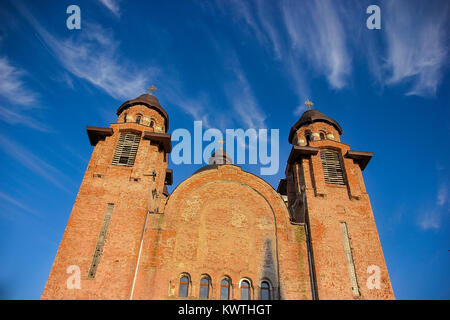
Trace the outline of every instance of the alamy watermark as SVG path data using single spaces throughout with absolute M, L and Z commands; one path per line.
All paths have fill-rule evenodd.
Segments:
M 66 12 L 66 13 L 71 15 L 66 19 L 66 25 L 69 30 L 72 30 L 77 29 L 77 30 L 81 29 L 81 10 L 79 6 L 77 5 L 71 5 L 67 7 Z
M 202 121 L 194 121 L 193 137 L 188 129 L 181 128 L 175 129 L 172 134 L 172 142 L 176 143 L 173 148 L 171 154 L 172 163 L 176 165 L 181 164 L 197 164 L 208 163 L 209 159 L 213 153 L 221 148 L 220 143 L 226 143 L 226 154 L 230 157 L 233 164 L 260 164 L 260 175 L 273 175 L 278 173 L 279 167 L 279 129 L 258 129 L 250 128 L 244 131 L 242 128 L 225 130 L 225 141 L 223 141 L 224 135 L 219 129 L 213 128 L 209 128 L 203 132 L 203 126 Z M 203 142 L 209 142 L 204 149 Z M 248 163 L 246 158 L 248 153 Z
M 381 10 L 379 6 L 375 5 L 371 5 L 367 7 L 366 12 L 368 14 L 372 14 L 367 18 L 366 23 L 367 28 L 371 30 L 376 29 L 381 29 Z
M 375 265 L 369 265 L 367 269 L 367 273 L 371 275 L 367 278 L 366 284 L 367 288 L 371 290 L 376 289 L 380 289 L 381 287 L 381 270 L 379 266 Z
M 81 274 L 80 267 L 77 265 L 71 265 L 67 267 L 66 272 L 66 273 L 71 274 L 67 279 L 66 283 L 67 289 L 81 289 Z

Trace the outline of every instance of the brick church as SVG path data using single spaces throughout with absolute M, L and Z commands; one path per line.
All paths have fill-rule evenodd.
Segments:
M 289 141 L 292 147 L 286 166 L 285 173 L 276 190 L 263 179 L 232 164 L 225 151 L 220 148 L 211 158 L 208 164 L 193 173 L 169 194 L 167 186 L 172 184 L 173 171 L 167 168 L 171 149 L 168 115 L 154 95 L 145 94 L 122 104 L 117 111 L 117 121 L 108 128 L 86 127 L 89 140 L 94 148 L 41 299 L 234 299 L 238 300 L 319 299 L 394 299 L 393 293 L 369 198 L 365 188 L 362 172 L 372 157 L 372 153 L 351 150 L 350 146 L 341 142 L 342 128 L 337 122 L 314 109 L 307 110 L 290 130 Z M 69 285 L 75 276 L 79 279 L 77 288 Z

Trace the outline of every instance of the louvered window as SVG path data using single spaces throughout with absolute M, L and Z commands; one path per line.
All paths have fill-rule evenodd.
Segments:
M 118 141 L 112 163 L 113 165 L 132 166 L 134 165 L 135 159 L 139 144 L 141 138 L 139 134 L 129 133 L 120 133 L 119 141 Z
M 339 155 L 336 151 L 325 150 L 321 152 L 321 157 L 325 181 L 328 184 L 345 185 L 343 170 L 340 159 Z

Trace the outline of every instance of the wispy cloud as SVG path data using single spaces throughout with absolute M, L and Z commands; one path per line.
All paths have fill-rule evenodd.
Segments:
M 434 96 L 441 81 L 448 54 L 448 47 L 446 43 L 448 39 L 449 4 L 440 2 L 439 6 L 434 6 L 418 1 L 411 1 L 407 3 L 399 1 L 392 1 L 385 7 L 386 17 L 385 31 L 387 48 L 386 67 L 390 75 L 387 79 L 386 84 L 395 84 L 405 82 L 411 84 L 407 95 Z
M 0 113 L 3 115 L 0 118 L 0 120 L 10 124 L 20 124 L 39 131 L 46 132 L 52 132 L 52 130 L 45 124 L 37 120 L 32 117 L 27 115 L 30 111 L 16 112 L 10 108 L 6 108 L 0 105 Z
M 283 18 L 291 41 L 292 48 L 300 53 L 308 59 L 315 70 L 319 73 L 325 75 L 331 87 L 337 89 L 341 89 L 348 84 L 348 79 L 351 74 L 352 69 L 351 60 L 351 54 L 348 48 L 345 29 L 334 2 L 329 0 L 322 0 L 318 1 L 309 1 L 300 7 L 297 1 L 287 1 L 282 3 Z
M 448 185 L 442 182 L 439 186 L 436 197 L 436 203 L 435 207 L 430 209 L 430 211 L 427 211 L 420 217 L 418 222 L 420 227 L 425 230 L 433 229 L 437 230 L 441 227 L 442 221 L 444 216 L 450 214 L 450 209 L 448 205 Z
M 228 83 L 226 93 L 231 104 L 237 116 L 238 121 L 247 128 L 266 128 L 265 120 L 266 116 L 259 106 L 253 93 L 250 85 L 242 69 L 237 61 L 236 61 L 232 69 L 234 73 L 235 80 Z
M 448 189 L 447 185 L 443 184 L 442 184 L 439 189 L 437 195 L 437 205 L 439 206 L 443 206 L 447 203 L 448 199 Z
M 28 88 L 24 82 L 23 78 L 26 74 L 23 70 L 12 65 L 7 57 L 0 57 L 0 96 L 6 98 L 10 103 L 28 107 L 32 107 L 37 101 L 37 94 Z
M 376 83 L 383 85 L 408 84 L 409 88 L 404 92 L 408 95 L 432 96 L 436 93 L 448 61 L 449 13 L 450 4 L 439 1 L 430 1 L 426 3 L 419 1 L 383 1 L 380 5 L 382 9 L 382 31 L 371 31 L 371 37 L 367 38 L 364 19 L 354 18 L 365 13 L 365 5 L 355 2 L 353 7 L 349 8 L 349 3 L 344 7 L 340 2 L 329 0 L 314 0 L 303 2 L 292 0 L 280 1 L 276 3 L 258 0 L 245 2 L 241 1 L 229 1 L 225 2 L 217 0 L 216 3 L 223 13 L 230 12 L 235 23 L 242 24 L 250 31 L 250 36 L 257 40 L 264 48 L 273 51 L 275 59 L 283 65 L 293 81 L 293 89 L 298 91 L 299 105 L 293 113 L 297 114 L 302 111 L 301 102 L 311 94 L 307 80 L 314 76 L 324 76 L 332 89 L 341 90 L 350 86 L 354 67 L 353 56 L 366 56 L 368 68 Z M 385 49 L 379 49 L 383 40 Z M 378 40 L 382 42 L 375 45 Z
M 435 211 L 427 211 L 421 218 L 419 222 L 420 227 L 424 230 L 428 230 L 432 229 L 436 230 L 440 228 L 440 218 L 439 214 Z
M 136 96 L 142 92 L 149 82 L 149 78 L 157 74 L 158 68 L 150 67 L 142 70 L 137 68 L 129 61 L 121 57 L 119 49 L 119 41 L 116 40 L 110 30 L 105 29 L 99 25 L 85 22 L 82 32 L 69 38 L 61 39 L 46 30 L 36 18 L 23 6 L 18 6 L 19 10 L 33 27 L 54 55 L 59 63 L 68 71 L 77 77 L 85 80 L 97 87 L 101 89 L 114 98 L 119 99 L 129 99 Z
M 205 95 L 203 96 L 195 98 L 189 97 L 183 93 L 182 86 L 177 80 L 164 77 L 159 81 L 164 86 L 164 92 L 161 93 L 161 98 L 167 101 L 191 116 L 192 116 L 195 121 L 202 121 L 203 126 L 207 127 L 211 127 L 212 125 L 209 118 L 208 108 L 209 102 Z
M 274 19 L 279 13 L 276 6 L 268 7 L 268 2 L 263 0 L 256 0 L 256 12 L 264 33 L 272 46 L 274 54 L 276 59 L 282 59 L 282 50 L 281 37 Z
M 101 3 L 115 15 L 118 17 L 120 16 L 121 12 L 120 13 L 119 1 L 117 0 L 99 0 Z
M 23 204 L 23 201 L 18 200 L 11 196 L 6 194 L 1 191 L 0 192 L 0 199 L 9 203 L 17 207 L 23 211 L 25 211 L 35 217 L 41 218 L 41 216 L 34 210 Z
M 251 32 L 250 36 L 255 38 L 263 47 L 272 52 L 275 60 L 281 64 L 293 83 L 292 88 L 298 95 L 298 106 L 294 109 L 294 114 L 299 114 L 303 109 L 303 101 L 310 97 L 310 91 L 307 79 L 310 77 L 309 71 L 314 71 L 317 75 L 324 76 L 332 89 L 343 89 L 348 85 L 352 71 L 351 54 L 348 45 L 344 23 L 339 16 L 338 3 L 328 0 L 309 1 L 301 4 L 297 1 L 283 1 L 275 3 L 258 0 L 250 2 L 236 1 L 226 2 L 227 6 L 221 1 L 215 2 L 225 12 L 229 10 L 234 20 L 238 23 L 244 23 Z
M 262 108 L 259 104 L 248 80 L 237 53 L 229 42 L 224 39 L 218 40 L 210 37 L 211 43 L 217 52 L 220 52 L 227 57 L 223 62 L 224 70 L 225 68 L 226 79 L 223 86 L 225 95 L 234 112 L 230 116 L 242 126 L 248 128 L 268 128 L 265 122 L 266 116 Z
M 52 34 L 25 8 L 18 6 L 19 9 L 36 31 L 62 66 L 73 75 L 86 81 L 103 90 L 112 97 L 121 100 L 127 100 L 141 94 L 150 82 L 165 88 L 159 95 L 160 99 L 167 101 L 192 116 L 196 120 L 202 120 L 206 127 L 212 126 L 206 109 L 208 100 L 205 94 L 195 97 L 185 94 L 182 83 L 178 80 L 176 71 L 170 72 L 160 72 L 160 68 L 151 65 L 144 68 L 138 68 L 131 62 L 122 57 L 120 50 L 120 42 L 116 40 L 112 32 L 97 24 L 85 22 L 82 32 L 75 36 L 65 39 L 58 38 Z M 118 1 L 102 1 L 111 11 L 119 12 Z
M 245 31 L 250 32 L 248 33 L 257 38 L 259 42 L 263 43 L 267 40 L 254 14 L 254 10 L 251 6 L 250 2 L 245 1 L 233 0 L 216 0 L 215 5 L 224 13 L 231 12 L 231 18 L 233 22 L 245 27 Z
M 0 57 L 0 96 L 3 100 L 2 105 L 0 105 L 0 112 L 2 115 L 0 121 L 13 125 L 18 124 L 37 130 L 45 132 L 51 132 L 50 128 L 45 124 L 41 122 L 34 117 L 33 110 L 41 108 L 38 101 L 38 93 L 30 89 L 25 80 L 27 73 L 22 69 L 12 64 L 7 57 Z
M 17 142 L 5 136 L 0 134 L 0 146 L 3 151 L 22 165 L 34 173 L 40 176 L 68 194 L 72 194 L 71 188 L 74 184 L 67 176 L 57 169 L 40 158 Z

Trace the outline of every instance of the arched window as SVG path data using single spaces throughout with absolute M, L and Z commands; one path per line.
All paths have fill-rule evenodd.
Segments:
M 124 116 L 124 123 L 128 122 L 127 121 L 127 113 L 125 113 Z
M 180 278 L 179 293 L 179 297 L 186 297 L 188 296 L 189 286 L 189 277 L 186 275 L 185 275 Z
M 270 300 L 270 286 L 268 282 L 267 281 L 263 281 L 261 284 L 261 288 L 260 297 L 261 300 Z
M 200 298 L 203 299 L 208 299 L 209 297 L 210 281 L 209 277 L 205 276 L 201 279 L 200 284 Z
M 247 280 L 243 280 L 240 285 L 241 291 L 241 300 L 250 300 L 250 284 Z
M 325 133 L 324 132 L 320 132 L 320 140 L 325 140 Z
M 139 113 L 136 117 L 136 123 L 139 124 L 141 123 L 141 119 L 142 117 Z
M 221 281 L 220 290 L 220 300 L 229 300 L 230 298 L 230 291 L 231 281 L 228 279 L 226 278 Z
M 154 128 L 154 120 L 150 120 L 149 126 L 150 128 Z
M 305 133 L 306 144 L 309 145 L 309 144 L 311 140 L 311 131 L 307 130 Z

